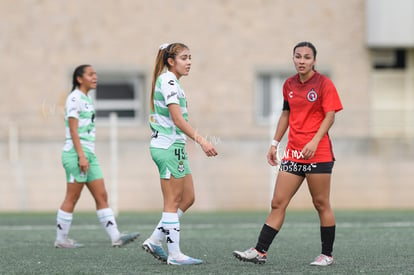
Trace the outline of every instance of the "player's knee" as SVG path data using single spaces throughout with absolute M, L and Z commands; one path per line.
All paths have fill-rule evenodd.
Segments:
M 328 200 L 321 198 L 314 198 L 313 200 L 313 204 L 316 210 L 319 212 L 323 211 L 330 208 L 329 204 L 329 200 Z
M 80 194 L 70 194 L 65 197 L 65 201 L 64 202 L 65 204 L 73 206 L 76 205 L 76 204 L 80 197 Z
M 286 209 L 287 205 L 287 203 L 284 203 L 282 200 L 274 198 L 271 201 L 271 209 L 274 210 L 282 209 Z

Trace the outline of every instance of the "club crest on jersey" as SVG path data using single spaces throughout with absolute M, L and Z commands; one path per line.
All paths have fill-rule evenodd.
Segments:
M 173 90 L 168 96 L 167 94 L 167 99 L 169 99 L 174 96 L 177 96 L 177 92 L 173 92 Z
M 178 166 L 178 170 L 180 173 L 184 172 L 184 166 L 183 161 L 180 161 Z
M 313 102 L 317 100 L 318 96 L 315 90 L 313 88 L 308 92 L 307 97 L 308 101 Z

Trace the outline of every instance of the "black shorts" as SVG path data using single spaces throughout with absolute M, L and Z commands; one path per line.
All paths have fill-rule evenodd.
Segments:
M 280 165 L 280 166 L 279 170 L 300 176 L 305 177 L 307 173 L 308 174 L 331 174 L 334 165 L 334 161 L 330 162 L 308 163 L 302 163 L 291 161 L 283 160 Z

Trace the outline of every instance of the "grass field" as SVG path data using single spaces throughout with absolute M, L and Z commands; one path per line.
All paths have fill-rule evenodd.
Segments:
M 309 211 L 289 211 L 283 229 L 276 238 L 268 253 L 268 262 L 264 265 L 258 265 L 237 261 L 232 255 L 232 250 L 244 250 L 254 245 L 267 213 L 263 212 L 247 213 L 208 213 L 188 212 L 181 220 L 181 247 L 184 253 L 205 260 L 204 264 L 196 266 L 170 266 L 160 263 L 141 249 L 141 243 L 152 231 L 160 217 L 160 213 L 119 213 L 118 224 L 121 231 L 138 231 L 142 234 L 135 242 L 123 248 L 112 248 L 106 234 L 98 222 L 95 213 L 75 213 L 71 233 L 71 237 L 86 245 L 83 249 L 53 249 L 55 234 L 55 213 L 0 213 L 0 274 L 362 274 L 414 274 L 414 210 L 404 211 L 336 211 L 337 230 L 334 252 L 335 264 L 328 267 L 313 267 L 308 264 L 320 253 L 319 225 L 316 213 Z

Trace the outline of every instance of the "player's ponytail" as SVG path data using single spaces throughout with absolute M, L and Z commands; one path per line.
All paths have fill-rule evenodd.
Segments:
M 164 44 L 162 45 L 161 45 L 158 51 L 153 72 L 152 83 L 151 91 L 150 102 L 151 110 L 154 111 L 154 92 L 157 79 L 163 70 L 165 65 L 164 62 L 164 58 L 165 50 L 168 45 Z

